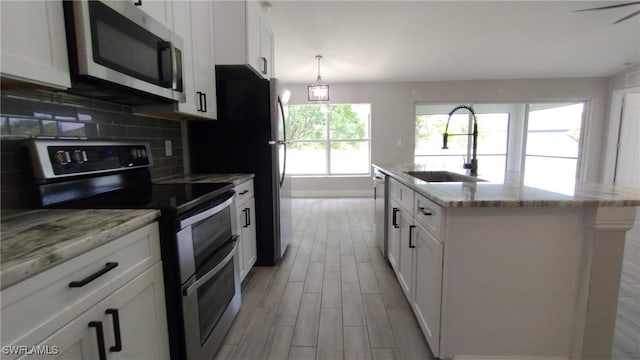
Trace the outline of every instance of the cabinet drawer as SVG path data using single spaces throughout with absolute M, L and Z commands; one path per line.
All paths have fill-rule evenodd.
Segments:
M 65 262 L 2 291 L 2 345 L 24 345 L 28 346 L 36 344 L 65 324 L 94 305 L 132 279 L 160 261 L 159 235 L 157 222 L 146 226 Z M 88 279 L 95 274 L 99 274 L 102 269 L 103 274 L 79 287 L 70 287 L 70 283 Z M 118 263 L 114 268 L 105 265 Z
M 389 193 L 392 198 L 396 200 L 401 207 L 410 212 L 412 212 L 413 207 L 414 203 L 414 191 L 408 187 L 400 183 L 396 180 L 390 177 L 389 182 Z
M 437 237 L 440 237 L 440 233 L 442 226 L 441 222 L 443 218 L 442 213 L 442 208 L 438 205 L 419 194 L 415 194 L 414 217 L 418 223 L 422 225 L 427 230 Z
M 253 180 L 249 180 L 235 187 L 236 195 L 236 204 L 238 208 L 239 208 L 250 199 L 254 197 L 254 184 Z

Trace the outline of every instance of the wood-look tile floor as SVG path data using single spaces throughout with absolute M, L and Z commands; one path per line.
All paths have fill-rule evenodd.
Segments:
M 293 205 L 293 241 L 280 264 L 274 267 L 254 267 L 243 283 L 241 309 L 216 356 L 216 360 L 275 359 L 292 360 L 315 359 L 434 359 L 391 268 L 385 260 L 375 242 L 372 199 L 295 199 Z

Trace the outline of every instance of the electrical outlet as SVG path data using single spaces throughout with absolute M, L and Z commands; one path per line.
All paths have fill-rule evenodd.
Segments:
M 172 149 L 172 141 L 170 140 L 165 140 L 165 156 L 169 157 L 172 156 L 173 156 Z

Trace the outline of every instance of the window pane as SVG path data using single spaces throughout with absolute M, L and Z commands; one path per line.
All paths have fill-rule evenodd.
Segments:
M 531 156 L 527 156 L 525 162 L 525 170 L 524 185 L 561 193 L 565 194 L 572 195 L 574 190 L 577 160 L 573 159 L 549 158 Z
M 331 141 L 331 174 L 368 174 L 370 170 L 369 161 L 369 141 Z
M 330 121 L 330 137 L 332 140 L 337 139 L 369 139 L 368 127 L 370 110 L 370 104 L 340 104 L 331 106 Z
M 495 113 L 491 114 L 477 114 L 478 126 L 478 143 L 477 148 L 478 154 L 506 154 L 507 150 L 509 115 L 508 113 Z
M 440 170 L 446 170 L 461 171 L 463 168 L 463 155 L 451 156 L 424 156 L 416 155 L 414 158 L 414 162 L 417 164 L 421 164 L 426 169 L 431 171 Z
M 478 155 L 478 177 L 482 179 L 491 181 L 500 182 L 504 181 L 505 177 L 506 165 L 506 155 L 498 155 L 494 156 L 490 155 Z
M 326 174 L 327 168 L 326 143 L 322 142 L 294 142 L 287 145 L 287 172 L 291 174 L 300 175 Z
M 287 136 L 288 140 L 322 140 L 327 138 L 327 117 L 328 109 L 326 105 L 293 105 L 288 108 L 287 129 Z
M 526 155 L 544 155 L 551 156 L 572 157 L 577 158 L 578 154 L 580 133 L 583 114 L 584 103 L 577 104 L 557 106 L 559 104 L 540 104 L 530 105 L 533 110 L 529 112 Z M 540 110 L 535 110 L 539 108 L 543 108 Z
M 416 118 L 416 136 L 415 155 L 462 155 L 467 153 L 467 139 L 470 136 L 448 136 L 448 150 L 442 149 L 443 143 L 443 134 L 445 130 L 448 117 L 448 114 L 438 114 L 436 115 L 418 115 Z M 451 118 L 449 125 L 448 132 L 450 134 L 467 133 L 468 115 L 464 114 L 454 114 Z

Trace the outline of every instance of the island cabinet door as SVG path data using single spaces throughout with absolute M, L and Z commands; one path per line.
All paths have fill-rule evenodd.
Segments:
M 389 199 L 388 214 L 388 223 L 387 230 L 388 232 L 387 236 L 388 246 L 388 255 L 387 255 L 389 262 L 396 273 L 398 272 L 399 260 L 400 233 L 399 218 L 400 208 L 397 202 L 393 199 Z
M 419 224 L 414 229 L 413 237 L 415 246 L 415 283 L 413 307 L 416 317 L 432 351 L 436 357 L 439 356 L 440 330 L 441 314 L 441 299 L 443 259 L 443 245 Z
M 397 274 L 398 280 L 408 300 L 411 302 L 413 298 L 413 274 L 415 241 L 413 238 L 414 229 L 413 222 L 413 218 L 410 213 L 402 209 L 398 214 L 398 221 L 400 228 L 399 255 L 399 264 Z

